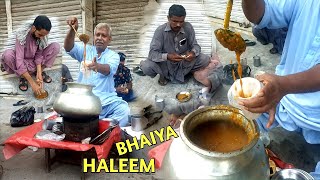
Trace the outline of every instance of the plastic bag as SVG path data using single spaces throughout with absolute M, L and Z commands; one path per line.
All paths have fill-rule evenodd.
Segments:
M 48 130 L 42 130 L 38 132 L 35 136 L 36 139 L 46 140 L 57 141 L 61 141 L 65 138 L 65 134 L 61 134 L 59 135 L 52 132 Z
M 12 113 L 10 120 L 10 123 L 12 127 L 17 127 L 26 126 L 30 125 L 34 123 L 34 116 L 35 112 L 36 112 L 34 107 L 32 106 L 25 106 Z

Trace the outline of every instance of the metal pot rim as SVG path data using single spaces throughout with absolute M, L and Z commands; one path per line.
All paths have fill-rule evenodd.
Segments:
M 182 140 L 189 148 L 198 153 L 205 156 L 219 158 L 228 158 L 232 157 L 237 156 L 246 152 L 254 147 L 257 143 L 260 135 L 259 130 L 257 123 L 253 120 L 248 119 L 242 114 L 240 110 L 231 106 L 229 106 L 223 105 L 221 109 L 221 106 L 212 106 L 199 109 L 192 112 L 186 116 L 180 125 L 180 136 Z M 253 138 L 249 144 L 238 150 L 230 152 L 225 152 L 209 151 L 199 147 L 193 143 L 192 142 L 186 134 L 185 129 L 188 122 L 191 121 L 192 117 L 200 113 L 210 110 L 226 110 L 226 107 L 230 108 L 230 111 L 234 111 L 233 112 L 241 115 L 246 120 L 250 122 L 252 122 L 254 130 L 257 135 Z
M 95 85 L 87 84 L 75 82 L 67 82 L 65 83 L 67 86 L 71 85 L 75 85 L 84 86 L 95 87 Z
M 293 178 L 292 176 L 294 176 L 297 178 L 295 179 L 310 180 L 314 180 L 314 178 L 307 172 L 301 169 L 298 169 L 294 168 L 292 169 L 283 169 L 275 173 L 271 178 L 271 180 L 276 180 L 290 178 L 288 177 Z

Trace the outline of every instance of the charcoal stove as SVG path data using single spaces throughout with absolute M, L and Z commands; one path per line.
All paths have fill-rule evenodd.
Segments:
M 99 116 L 92 116 L 94 117 L 90 117 L 79 119 L 78 119 L 67 117 L 63 117 L 63 130 L 66 135 L 65 138 L 65 140 L 73 141 L 77 142 L 81 142 L 81 140 L 82 140 L 89 137 L 92 139 L 97 136 L 98 136 L 99 132 L 99 128 L 98 130 L 99 124 Z

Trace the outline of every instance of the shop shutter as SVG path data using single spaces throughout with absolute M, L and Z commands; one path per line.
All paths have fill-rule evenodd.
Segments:
M 127 56 L 127 62 L 135 61 L 139 56 L 139 45 L 140 31 L 143 26 L 144 7 L 148 4 L 148 0 L 119 0 L 115 1 L 111 0 L 97 0 L 96 5 L 97 14 L 96 15 L 96 24 L 101 22 L 105 22 L 111 25 L 113 31 L 112 36 L 112 40 L 110 44 L 109 48 L 117 52 L 124 52 Z
M 222 19 L 224 19 L 225 15 L 226 8 L 228 0 L 203 0 L 204 8 L 206 15 L 207 15 L 211 17 Z M 241 23 L 247 23 L 249 22 L 246 18 L 243 12 L 242 8 L 241 1 L 233 1 L 233 5 L 232 9 L 231 16 L 230 20 L 234 22 Z

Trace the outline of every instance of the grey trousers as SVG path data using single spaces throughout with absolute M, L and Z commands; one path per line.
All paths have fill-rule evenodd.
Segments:
M 186 75 L 191 72 L 191 73 L 196 71 L 208 65 L 210 60 L 210 57 L 204 54 L 200 53 L 200 54 L 194 61 L 190 62 L 186 61 L 176 62 L 169 61 L 155 62 L 148 59 L 140 62 L 141 68 L 144 73 L 145 74 L 152 77 L 152 78 L 159 74 L 167 79 L 171 81 L 178 81 L 182 83 L 184 82 L 185 78 Z
M 272 43 L 274 48 L 276 48 L 279 53 L 281 54 L 283 50 L 284 45 L 287 33 L 287 28 L 274 29 L 262 28 L 264 29 L 259 29 L 254 26 L 252 30 L 253 34 L 257 39 L 257 40 L 263 44 L 265 44 Z

